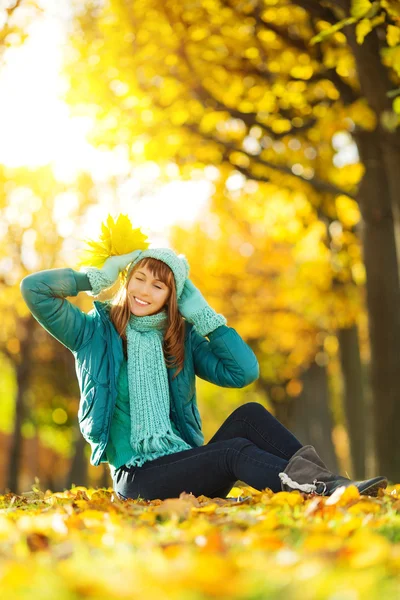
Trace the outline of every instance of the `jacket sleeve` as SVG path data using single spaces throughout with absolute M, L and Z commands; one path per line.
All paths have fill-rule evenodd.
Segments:
M 222 325 L 209 334 L 209 341 L 200 335 L 192 327 L 192 346 L 195 374 L 205 380 L 223 387 L 240 388 L 247 386 L 259 377 L 259 365 L 255 354 L 234 329 L 225 325 Z
M 40 271 L 27 276 L 20 282 L 20 288 L 23 298 L 34 318 L 55 338 L 74 353 L 92 337 L 95 325 L 92 317 L 84 312 L 78 307 L 66 300 L 67 296 L 76 296 L 81 291 L 92 290 L 90 282 L 86 274 L 69 268 L 60 268 Z

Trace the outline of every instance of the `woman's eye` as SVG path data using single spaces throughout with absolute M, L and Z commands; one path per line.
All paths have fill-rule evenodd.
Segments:
M 135 279 L 142 282 L 146 280 L 144 280 L 138 277 L 135 277 Z M 154 288 L 155 287 L 158 289 L 162 289 L 162 287 L 154 284 Z

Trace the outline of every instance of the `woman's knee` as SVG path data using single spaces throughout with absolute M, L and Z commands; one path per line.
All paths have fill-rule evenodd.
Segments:
M 250 401 L 236 408 L 234 412 L 236 415 L 241 414 L 252 417 L 256 419 L 260 417 L 261 415 L 265 415 L 266 413 L 271 414 L 260 402 Z
M 240 437 L 238 436 L 224 441 L 224 444 L 227 449 L 242 450 L 242 449 L 251 445 L 254 445 L 252 441 L 251 442 L 248 438 Z

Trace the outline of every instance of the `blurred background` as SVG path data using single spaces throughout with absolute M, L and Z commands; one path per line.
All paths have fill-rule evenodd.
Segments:
M 305 444 L 312 443 L 330 468 L 355 479 L 385 474 L 392 482 L 400 482 L 400 342 L 399 227 L 400 151 L 400 11 L 397 1 L 177 0 L 0 0 L 0 491 L 25 492 L 38 477 L 42 489 L 61 490 L 75 485 L 112 486 L 107 465 L 89 465 L 90 448 L 80 433 L 77 417 L 79 391 L 72 354 L 34 321 L 20 294 L 19 283 L 27 274 L 45 269 L 75 267 L 85 238 L 96 238 L 107 215 L 125 214 L 148 235 L 152 246 L 167 245 L 188 256 L 193 282 L 254 350 L 260 363 L 260 379 L 243 390 L 223 389 L 198 379 L 198 400 L 206 443 L 231 412 L 243 402 L 260 401 Z M 92 308 L 92 298 L 84 293 L 69 300 L 87 312 Z

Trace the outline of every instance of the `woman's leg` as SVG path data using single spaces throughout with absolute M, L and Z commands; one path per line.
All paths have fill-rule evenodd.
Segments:
M 121 497 L 139 497 L 148 499 L 176 497 L 183 491 L 190 492 L 197 496 L 202 494 L 211 497 L 225 497 L 238 479 L 259 490 L 269 487 L 274 492 L 281 491 L 281 484 L 278 473 L 284 470 L 290 458 L 302 445 L 292 433 L 287 429 L 261 404 L 251 401 L 233 411 L 206 445 L 165 456 L 147 463 L 139 468 L 122 467 L 114 475 L 114 488 Z
M 257 489 L 261 490 L 267 487 L 276 492 L 282 490 L 278 473 L 284 470 L 289 461 L 258 448 L 254 443 L 245 438 L 238 437 L 216 442 L 165 456 L 146 463 L 141 467 L 121 467 L 114 475 L 114 489 L 120 497 L 127 498 L 162 499 L 177 497 L 184 491 L 198 496 L 203 495 L 210 497 L 225 497 L 238 479 Z
M 292 455 L 303 446 L 299 440 L 262 405 L 256 402 L 249 402 L 240 406 L 231 413 L 214 435 L 209 441 L 207 445 L 212 444 L 218 441 L 239 437 L 248 439 L 261 449 L 284 459 L 289 460 Z

